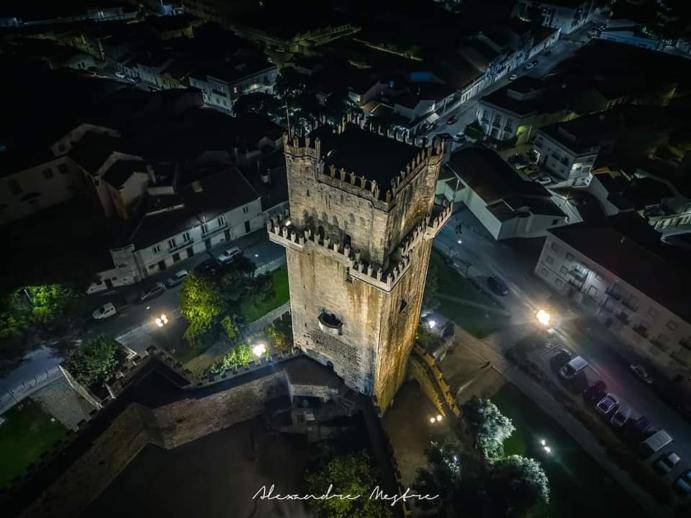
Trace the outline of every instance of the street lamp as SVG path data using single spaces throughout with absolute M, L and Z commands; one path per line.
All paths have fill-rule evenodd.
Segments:
M 164 313 L 159 316 L 155 320 L 156 325 L 160 328 L 164 327 L 168 322 L 168 318 L 167 317 Z
M 539 309 L 536 313 L 536 318 L 539 324 L 546 328 L 549 327 L 552 320 L 552 317 L 550 313 L 543 309 Z
M 436 417 L 436 421 L 439 422 L 443 421 L 442 420 L 442 415 L 438 414 Z
M 428 324 L 430 329 L 434 329 L 436 325 L 436 321 L 434 320 L 429 320 Z
M 430 417 L 430 423 L 433 424 L 437 421 L 436 420 L 435 417 Z
M 260 357 L 266 353 L 266 345 L 262 343 L 260 343 L 253 346 L 252 349 L 253 354 L 257 357 Z

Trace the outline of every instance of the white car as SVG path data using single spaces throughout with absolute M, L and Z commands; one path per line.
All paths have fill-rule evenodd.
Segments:
M 618 398 L 609 392 L 608 394 L 599 401 L 596 405 L 596 410 L 601 414 L 606 415 L 616 408 L 619 404 Z
M 236 258 L 240 256 L 242 252 L 239 247 L 234 247 L 224 251 L 219 255 L 218 260 L 220 263 L 225 264 L 233 262 Z
M 631 364 L 629 367 L 632 372 L 642 381 L 649 385 L 653 383 L 653 379 L 642 365 L 638 364 Z
M 109 318 L 117 314 L 117 310 L 115 306 L 111 303 L 106 303 L 93 311 L 92 315 L 93 319 L 97 320 L 101 320 Z

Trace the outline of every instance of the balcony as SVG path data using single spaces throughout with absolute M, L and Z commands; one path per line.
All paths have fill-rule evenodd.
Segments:
M 334 315 L 323 310 L 318 317 L 319 325 L 320 329 L 323 331 L 333 335 L 340 335 L 341 333 L 343 322 Z
M 202 230 L 202 238 L 205 239 L 209 238 L 223 231 L 228 228 L 228 224 L 226 221 L 223 225 L 215 227 L 213 230 Z

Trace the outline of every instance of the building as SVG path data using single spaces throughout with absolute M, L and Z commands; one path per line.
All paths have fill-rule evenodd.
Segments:
M 317 129 L 307 138 L 284 139 L 289 192 L 290 216 L 267 223 L 270 240 L 286 247 L 294 338 L 294 343 L 309 356 L 330 367 L 353 389 L 375 397 L 382 411 L 387 408 L 405 377 L 407 360 L 413 345 L 418 324 L 432 240 L 450 215 L 450 206 L 436 212 L 434 205 L 434 191 L 443 153 L 442 145 L 421 149 L 369 131 L 358 124 L 342 122 L 335 131 L 325 127 Z
M 517 0 L 514 9 L 514 15 L 525 20 L 531 20 L 534 16 L 538 16 L 542 25 L 560 30 L 564 34 L 568 34 L 580 28 L 592 20 L 597 12 L 596 6 L 594 0 Z
M 493 140 L 518 146 L 528 142 L 539 128 L 545 125 L 561 121 L 567 118 L 569 111 L 568 106 L 560 96 L 558 92 L 554 93 L 544 81 L 524 76 L 480 99 L 478 105 L 477 120 L 485 135 Z
M 184 259 L 206 251 L 223 242 L 231 241 L 262 228 L 264 220 L 260 196 L 246 179 L 234 168 L 225 168 L 179 187 L 168 183 L 149 186 L 139 216 L 130 220 L 110 252 L 114 266 L 99 272 L 95 284 L 111 286 L 138 282 L 153 274 L 164 271 Z
M 601 322 L 633 349 L 635 353 L 649 361 L 671 380 L 687 379 L 691 373 L 691 308 L 689 294 L 691 287 L 687 272 L 683 271 L 660 252 L 659 235 L 638 218 L 623 215 L 614 217 L 599 225 L 579 224 L 550 230 L 535 270 L 536 274 L 561 294 L 594 313 Z
M 445 167 L 445 172 L 438 185 L 437 192 L 447 199 L 464 203 L 492 236 L 497 240 L 520 237 L 531 237 L 544 236 L 548 229 L 567 224 L 570 219 L 555 202 L 551 193 L 541 185 L 533 181 L 524 179 L 494 151 L 480 146 L 465 146 L 453 153 Z

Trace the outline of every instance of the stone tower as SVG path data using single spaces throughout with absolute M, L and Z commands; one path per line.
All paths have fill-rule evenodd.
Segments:
M 451 206 L 434 210 L 435 189 L 443 152 L 443 145 L 420 148 L 365 129 L 354 122 L 343 122 L 335 130 L 325 127 L 315 130 L 306 138 L 284 138 L 290 211 L 282 217 L 273 218 L 267 225 L 271 240 L 286 247 L 294 341 L 307 355 L 332 368 L 350 388 L 374 397 L 382 410 L 386 409 L 405 377 L 407 360 L 413 345 L 420 313 L 432 241 L 451 213 Z

